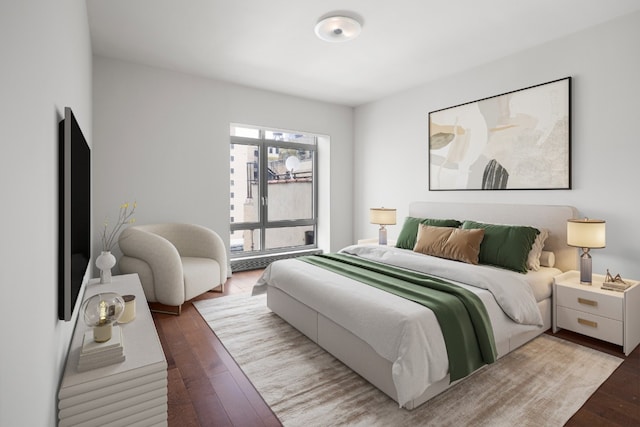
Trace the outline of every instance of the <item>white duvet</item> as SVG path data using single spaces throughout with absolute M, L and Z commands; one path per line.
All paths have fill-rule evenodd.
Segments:
M 421 305 L 299 260 L 289 259 L 272 263 L 265 271 L 254 288 L 254 294 L 264 291 L 267 286 L 274 286 L 340 325 L 367 343 L 382 357 L 392 363 L 392 375 L 400 406 L 420 396 L 428 386 L 446 377 L 448 373 L 448 361 L 445 343 L 435 315 L 431 310 Z M 507 352 L 504 345 L 512 335 L 541 328 L 542 318 L 531 289 L 522 274 L 485 266 L 477 266 L 428 256 L 397 248 L 380 246 L 350 246 L 340 252 L 423 272 L 451 280 L 477 294 L 487 307 L 500 357 Z

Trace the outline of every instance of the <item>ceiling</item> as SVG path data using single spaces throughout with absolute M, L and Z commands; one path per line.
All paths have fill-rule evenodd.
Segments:
M 343 0 L 87 0 L 93 54 L 111 57 L 327 102 L 357 106 L 447 75 L 474 67 L 635 11 L 640 10 L 639 0 Z M 318 20 L 337 11 L 359 18 L 363 32 L 353 41 L 342 43 L 328 43 L 316 38 L 314 27 Z

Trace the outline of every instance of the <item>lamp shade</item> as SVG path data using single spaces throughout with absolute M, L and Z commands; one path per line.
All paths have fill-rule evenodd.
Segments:
M 604 248 L 606 245 L 605 220 L 586 219 L 569 219 L 567 223 L 567 244 L 571 246 L 583 248 Z
M 370 208 L 370 223 L 374 224 L 385 225 L 396 225 L 396 209 L 382 208 Z

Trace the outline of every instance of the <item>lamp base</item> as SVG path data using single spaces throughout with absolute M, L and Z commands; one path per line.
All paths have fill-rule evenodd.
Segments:
M 382 224 L 379 230 L 379 245 L 387 245 L 387 231 L 386 229 Z
M 589 248 L 583 248 L 583 252 L 580 259 L 580 283 L 583 285 L 592 285 L 592 258 L 589 253 Z
M 112 336 L 112 323 L 106 323 L 108 324 L 93 327 L 93 331 L 94 341 L 100 343 L 106 342 L 110 340 Z

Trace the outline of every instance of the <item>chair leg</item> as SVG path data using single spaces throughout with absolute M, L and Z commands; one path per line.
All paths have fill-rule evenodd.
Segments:
M 157 313 L 174 315 L 178 316 L 181 315 L 181 311 L 182 305 L 177 306 L 170 306 L 162 305 L 162 308 L 154 308 L 150 303 L 150 311 L 153 312 Z M 176 310 L 174 311 L 170 311 L 172 310 L 165 309 L 165 307 L 171 308 L 175 308 Z
M 217 292 L 224 293 L 224 283 L 218 287 L 210 289 L 209 292 Z

